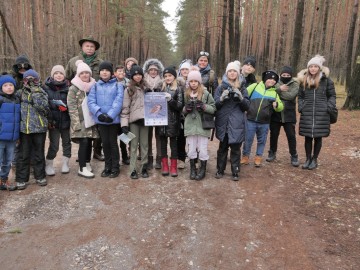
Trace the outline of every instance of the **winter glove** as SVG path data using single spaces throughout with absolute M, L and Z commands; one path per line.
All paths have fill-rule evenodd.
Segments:
M 112 123 L 113 121 L 113 119 L 107 114 L 105 114 L 106 119 L 105 120 L 106 123 Z
M 193 102 L 189 102 L 185 104 L 185 110 L 189 113 L 193 111 L 194 107 L 194 103 Z
M 171 94 L 166 92 L 165 95 L 167 101 L 170 101 L 171 99 Z
M 48 129 L 50 130 L 55 129 L 55 127 L 53 123 L 51 122 L 49 122 L 48 125 Z
M 98 116 L 98 120 L 101 122 L 106 122 L 107 116 L 106 114 L 101 114 Z
M 224 90 L 221 96 L 220 97 L 220 102 L 223 102 L 224 100 L 230 98 L 228 97 L 229 95 L 229 91 L 228 90 Z
M 243 100 L 243 96 L 239 89 L 238 90 L 237 88 L 233 90 L 234 94 L 234 100 L 237 101 L 241 101 Z
M 59 104 L 58 109 L 62 112 L 66 112 L 67 111 L 67 107 L 60 105 Z
M 128 126 L 123 126 L 122 129 L 122 133 L 127 134 L 129 133 L 129 129 Z
M 154 87 L 154 92 L 161 92 L 161 89 L 155 88 Z
M 206 106 L 202 101 L 198 100 L 196 103 L 196 107 L 197 111 L 201 112 L 205 110 Z
M 146 93 L 151 92 L 153 91 L 149 88 L 146 88 L 144 91 Z

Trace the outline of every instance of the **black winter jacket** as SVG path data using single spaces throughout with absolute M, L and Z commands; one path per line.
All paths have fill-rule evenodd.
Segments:
M 329 111 L 336 107 L 336 94 L 333 81 L 327 77 L 328 75 L 328 68 L 323 67 L 323 74 L 320 80 L 319 88 L 304 88 L 302 82 L 307 70 L 299 72 L 298 77 L 300 81 L 300 85 L 298 97 L 298 110 L 300 114 L 299 135 L 313 138 L 326 137 L 330 135 L 330 118 Z
M 66 80 L 62 82 L 55 82 L 52 77 L 48 77 L 45 82 L 44 89 L 48 95 L 49 108 L 51 112 L 49 116 L 48 115 L 49 124 L 53 125 L 56 129 L 70 129 L 70 117 L 68 111 L 63 112 L 59 110 L 58 106 L 54 104 L 54 100 L 60 100 L 67 105 L 67 98 L 69 87 L 69 82 Z

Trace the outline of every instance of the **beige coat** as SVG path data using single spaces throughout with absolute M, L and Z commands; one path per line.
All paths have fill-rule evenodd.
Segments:
M 124 94 L 123 105 L 121 113 L 121 126 L 129 126 L 129 124 L 141 119 L 144 119 L 144 90 L 137 86 L 133 86 L 135 90 L 133 95 L 129 96 L 129 87 L 125 88 Z

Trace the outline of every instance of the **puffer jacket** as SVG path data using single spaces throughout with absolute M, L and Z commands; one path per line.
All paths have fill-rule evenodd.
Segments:
M 61 100 L 66 106 L 67 102 L 67 97 L 69 89 L 69 85 L 70 85 L 69 81 L 65 80 L 62 82 L 56 82 L 52 77 L 48 77 L 45 82 L 44 86 L 43 86 L 48 96 L 50 112 L 48 119 L 50 124 L 54 126 L 55 128 L 60 129 L 70 129 L 70 116 L 68 111 L 60 111 L 58 106 L 54 104 L 54 101 Z
M 80 52 L 79 55 L 76 56 L 70 59 L 67 65 L 65 70 L 66 76 L 66 78 L 70 81 L 75 77 L 77 68 L 76 63 L 77 60 L 81 60 L 85 62 L 86 63 L 85 59 L 83 56 L 82 52 Z M 96 56 L 90 64 L 87 63 L 92 71 L 92 77 L 97 81 L 99 78 L 99 71 L 100 73 L 99 67 L 101 62 L 104 60 L 100 59 L 99 55 L 96 55 Z
M 246 112 L 249 108 L 250 102 L 246 88 L 243 86 L 240 90 L 243 96 L 243 101 L 234 101 L 232 97 L 222 102 L 219 100 L 224 90 L 234 91 L 232 87 L 228 82 L 226 75 L 224 75 L 221 85 L 217 88 L 214 97 L 217 110 L 215 115 L 216 137 L 219 141 L 223 141 L 227 132 L 228 136 L 228 144 L 242 143 L 245 139 L 246 125 Z
M 90 112 L 95 116 L 95 123 L 105 125 L 120 124 L 120 113 L 122 108 L 123 98 L 123 94 L 124 92 L 122 83 L 117 83 L 115 78 L 105 82 L 101 79 L 93 85 L 89 93 L 88 98 L 88 104 Z M 98 115 L 105 113 L 113 119 L 112 123 L 99 122 Z
M 183 90 L 178 86 L 174 87 L 167 86 L 166 85 L 163 91 L 168 93 L 171 95 L 171 99 L 168 103 L 168 125 L 166 126 L 160 126 L 156 127 L 156 132 L 161 136 L 171 137 L 175 137 L 179 136 L 179 132 L 181 128 L 181 118 L 182 110 L 184 106 L 183 95 Z
M 18 98 L 17 98 L 15 94 L 10 95 L 3 93 L 0 89 L 0 140 L 5 141 L 15 141 L 19 139 L 20 129 L 20 102 Z
M 93 138 L 91 139 L 99 138 L 99 134 L 96 125 L 95 125 L 86 129 L 84 119 L 82 108 L 82 103 L 86 96 L 85 92 L 81 90 L 73 84 L 69 89 L 67 101 L 68 108 L 71 120 L 70 133 L 71 138 L 73 142 L 78 142 L 77 138 Z
M 288 91 L 281 91 L 279 87 L 285 84 L 280 81 L 276 86 L 276 90 L 282 101 L 284 105 L 284 110 L 280 112 L 274 112 L 271 117 L 271 121 L 273 122 L 290 123 L 296 123 L 296 98 L 298 94 L 299 86 L 299 84 L 296 79 L 292 78 L 290 82 L 287 83 L 288 89 Z
M 145 88 L 154 91 L 161 91 L 162 86 L 163 82 L 162 80 L 163 76 L 164 67 L 162 63 L 157 59 L 149 59 L 143 64 L 144 78 Z M 148 73 L 149 68 L 151 65 L 155 65 L 159 70 L 158 72 L 158 76 L 152 79 Z
M 126 89 L 125 89 L 124 93 L 123 104 L 121 112 L 121 125 L 122 127 L 126 126 L 128 127 L 130 123 L 133 123 L 139 120 L 145 119 L 144 118 L 144 86 L 132 85 L 132 80 Z
M 313 138 L 326 137 L 330 135 L 330 118 L 329 111 L 333 110 L 336 106 L 336 94 L 333 81 L 328 77 L 330 72 L 327 67 L 323 67 L 319 87 L 317 88 L 304 88 L 303 83 L 307 69 L 302 70 L 298 75 L 298 77 L 300 84 L 298 96 L 298 110 L 300 114 L 299 135 Z
M 190 136 L 197 136 L 210 137 L 211 133 L 211 129 L 203 129 L 202 126 L 201 113 L 194 109 L 191 113 L 187 113 L 184 107 L 183 111 L 185 115 L 184 131 L 184 135 L 185 137 Z M 205 89 L 201 99 L 201 101 L 205 104 L 206 104 L 205 112 L 211 114 L 215 114 L 216 110 L 215 102 L 211 94 L 206 90 Z M 190 101 L 188 97 L 185 96 L 184 101 L 185 104 Z
M 48 97 L 45 91 L 39 86 L 25 86 L 16 92 L 17 97 L 20 99 L 21 109 L 21 116 L 20 131 L 25 134 L 40 133 L 46 133 L 48 128 L 48 120 L 47 118 L 50 112 L 49 110 Z
M 279 112 L 283 110 L 283 104 L 279 96 L 276 91 L 276 87 L 273 87 L 266 89 L 264 82 L 261 81 L 260 83 L 255 83 L 251 85 L 247 88 L 249 98 L 251 103 L 249 109 L 247 113 L 247 119 L 255 122 L 269 124 L 271 119 L 271 116 L 274 111 Z M 272 104 L 275 100 L 278 103 L 277 108 L 274 109 Z

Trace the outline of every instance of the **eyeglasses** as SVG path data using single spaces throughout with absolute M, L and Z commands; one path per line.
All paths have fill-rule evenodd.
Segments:
M 29 64 L 27 63 L 19 63 L 18 65 L 17 63 L 17 68 L 20 69 L 29 69 Z
M 203 56 L 207 56 L 208 58 L 209 54 L 209 53 L 205 51 L 200 51 L 200 55 Z
M 31 82 L 35 83 L 33 84 L 37 84 L 41 81 L 39 79 L 31 77 L 27 77 L 23 79 L 24 84 L 26 84 L 26 85 L 30 83 Z

